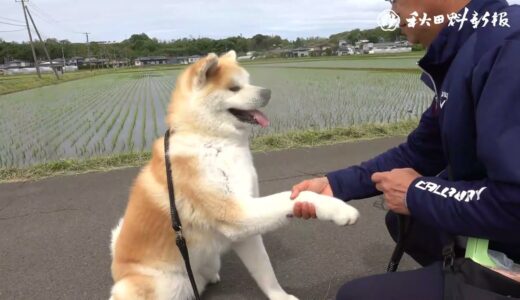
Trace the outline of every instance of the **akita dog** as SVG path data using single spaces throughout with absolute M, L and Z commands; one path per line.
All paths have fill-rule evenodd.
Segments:
M 211 54 L 187 68 L 178 78 L 166 119 L 167 124 L 171 131 L 169 156 L 171 160 L 177 206 L 190 253 L 191 263 L 198 289 L 202 293 L 207 283 L 215 283 L 220 280 L 219 273 L 222 253 L 230 248 L 236 252 L 267 297 L 274 300 L 297 299 L 283 290 L 276 278 L 260 235 L 288 223 L 295 202 L 308 202 L 315 205 L 318 219 L 332 221 L 341 226 L 355 223 L 359 215 L 357 210 L 338 199 L 303 191 L 296 200 L 291 200 L 289 191 L 259 198 L 258 181 L 249 146 L 250 125 L 268 126 L 269 120 L 259 109 L 267 105 L 271 96 L 271 90 L 249 84 L 249 73 L 238 65 L 235 52 L 231 51 L 220 57 Z M 152 159 L 141 171 L 132 187 L 126 212 L 112 234 L 112 275 L 115 283 L 111 292 L 111 299 L 118 300 L 149 299 L 190 299 L 194 297 L 182 258 L 176 246 L 174 233 L 171 226 L 163 143 L 164 139 L 158 139 L 153 146 Z

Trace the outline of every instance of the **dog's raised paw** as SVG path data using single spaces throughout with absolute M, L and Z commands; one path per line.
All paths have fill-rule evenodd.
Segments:
M 359 217 L 359 211 L 355 208 L 347 204 L 343 203 L 341 203 L 341 204 L 333 215 L 332 219 L 335 224 L 341 226 L 352 225 L 356 223 Z
M 355 224 L 359 217 L 359 213 L 357 209 L 347 204 L 341 200 L 333 197 L 321 195 L 309 191 L 305 191 L 300 193 L 296 200 L 298 202 L 307 202 L 315 205 L 317 218 L 321 220 L 333 221 L 336 225 L 343 226 Z

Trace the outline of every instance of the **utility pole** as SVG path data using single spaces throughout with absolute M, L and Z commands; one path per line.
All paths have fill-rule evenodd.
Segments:
M 30 12 L 27 7 L 28 6 L 24 6 L 27 13 L 35 30 L 40 41 L 43 45 L 44 51 L 46 55 L 48 60 L 49 60 L 50 66 L 53 71 L 55 75 L 58 80 L 60 79 L 56 69 L 53 64 L 53 62 L 51 58 L 47 49 L 45 41 L 43 41 Z
M 15 0 L 15 2 L 20 2 L 22 5 L 23 10 L 29 37 L 30 41 L 31 48 L 35 66 L 37 73 L 37 74 L 40 79 L 42 78 L 41 75 L 37 58 L 33 42 L 28 20 L 27 15 L 25 8 L 25 1 L 29 1 L 27 0 L 21 0 L 19 1 Z
M 114 64 L 116 64 L 116 54 L 115 47 L 112 47 L 113 53 L 113 61 L 112 68 L 114 68 Z M 118 68 L 119 66 L 119 59 L 117 62 Z
M 66 63 L 64 53 L 64 46 L 63 48 L 64 43 L 61 43 L 62 57 L 63 65 L 62 72 L 63 75 L 64 71 L 64 70 L 67 64 Z
M 90 34 L 92 33 L 85 32 L 84 34 L 86 35 L 86 39 L 88 52 L 89 66 L 90 71 L 92 71 L 91 63 L 90 52 L 89 33 Z

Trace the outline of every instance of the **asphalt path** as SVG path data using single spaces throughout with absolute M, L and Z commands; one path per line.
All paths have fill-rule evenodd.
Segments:
M 131 184 L 137 173 L 137 167 L 103 173 L 56 177 L 34 182 L 0 184 L 0 299 L 107 299 L 111 287 L 109 242 L 111 230 L 123 213 Z M 333 299 L 338 288 L 346 281 L 360 277 L 384 272 L 394 245 L 386 230 L 384 223 L 385 211 L 379 206 L 380 198 L 351 201 L 361 212 L 361 220 L 353 227 L 339 227 L 326 222 L 294 220 L 287 226 L 264 236 L 266 246 L 279 281 L 286 291 L 302 299 Z M 254 154 L 254 160 L 259 174 L 261 195 L 265 195 L 286 190 L 299 181 L 358 163 L 401 143 L 404 138 L 387 138 L 319 147 Z M 220 284 L 209 286 L 202 299 L 266 299 L 234 253 L 227 253 L 223 259 Z M 400 269 L 412 269 L 417 266 L 409 257 L 405 256 Z

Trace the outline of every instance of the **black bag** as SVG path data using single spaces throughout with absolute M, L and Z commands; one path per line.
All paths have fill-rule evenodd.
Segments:
M 479 300 L 520 299 L 520 283 L 512 279 L 479 264 L 468 258 L 455 258 L 455 253 L 454 249 L 455 241 L 452 240 L 446 243 L 447 246 L 443 249 L 444 262 L 443 266 L 444 270 L 444 300 Z M 448 165 L 447 169 L 450 180 L 454 179 L 451 167 Z
M 468 300 L 511 299 L 520 299 L 520 283 L 512 279 L 479 264 L 474 262 L 470 259 L 464 258 L 457 258 L 450 264 L 444 267 L 444 300 Z
M 485 300 L 520 299 L 520 282 L 514 280 L 479 264 L 468 258 L 456 257 L 455 244 L 455 240 L 451 237 L 447 237 L 443 251 L 444 262 L 440 262 L 436 263 L 442 271 L 444 283 L 444 300 Z M 389 272 L 395 272 L 403 254 L 407 237 L 406 234 L 413 224 L 408 217 L 400 216 L 399 221 L 399 234 L 398 241 L 387 270 Z

